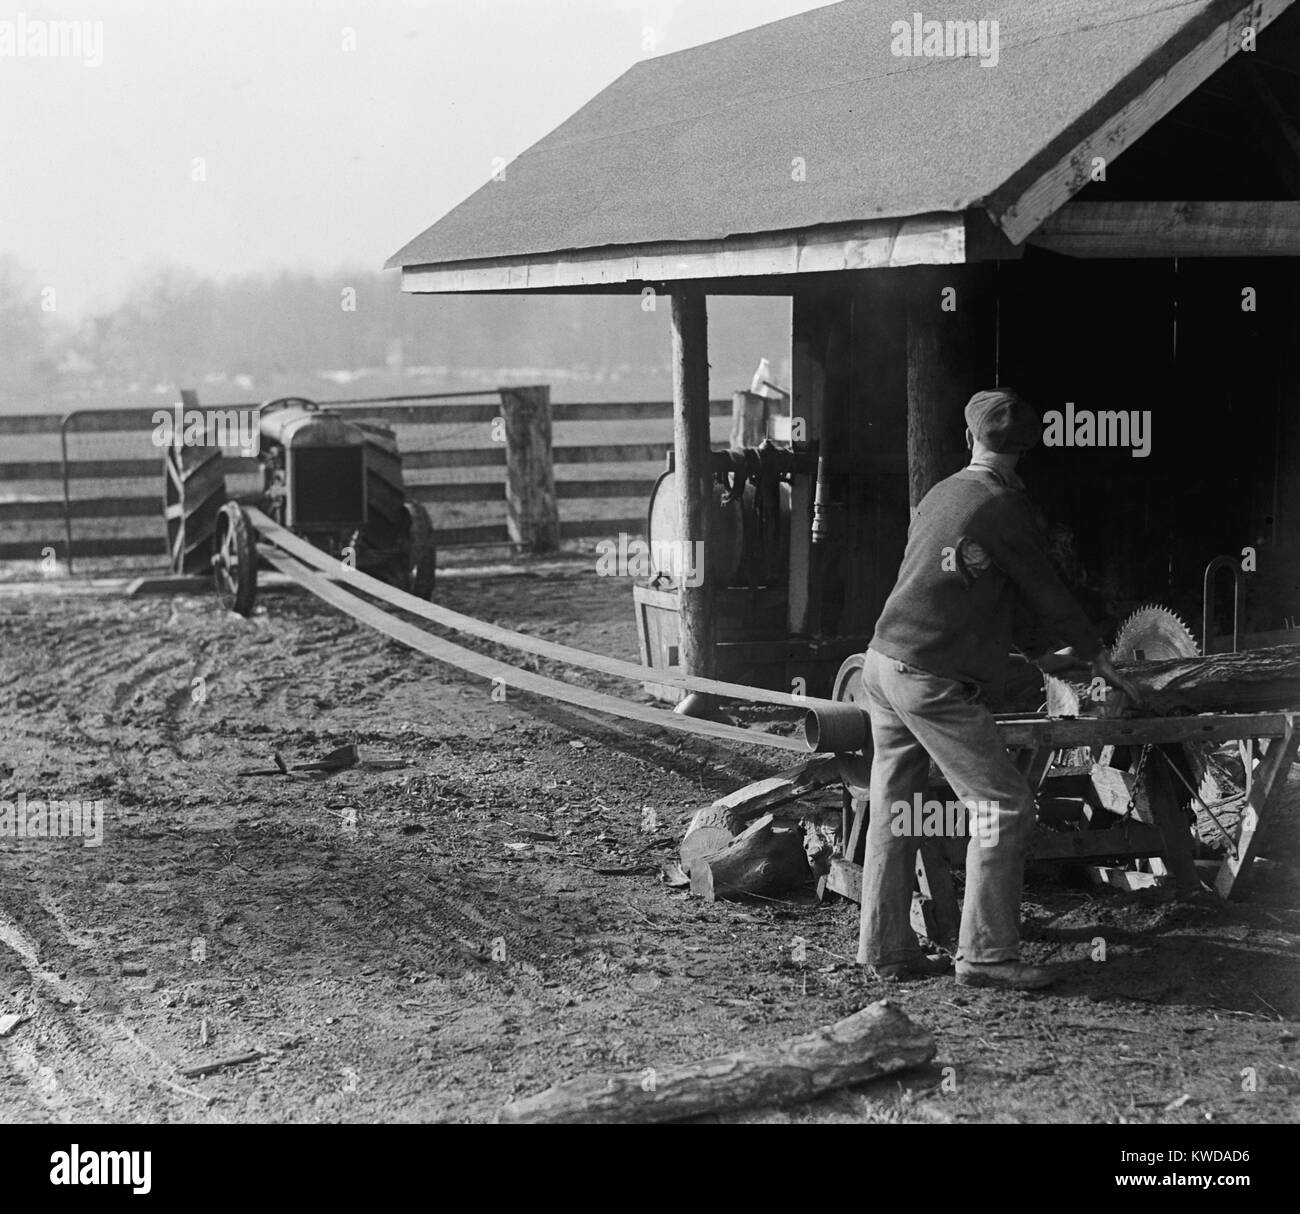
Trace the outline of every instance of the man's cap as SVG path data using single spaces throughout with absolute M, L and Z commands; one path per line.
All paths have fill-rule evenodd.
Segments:
M 965 407 L 965 423 L 977 441 L 994 452 L 1007 454 L 1028 452 L 1042 440 L 1042 421 L 1035 409 L 1013 390 L 999 388 L 977 392 Z

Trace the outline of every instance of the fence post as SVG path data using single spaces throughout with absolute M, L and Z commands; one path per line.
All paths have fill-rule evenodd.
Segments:
M 67 562 L 69 575 L 73 572 L 73 541 L 69 473 L 67 431 L 68 425 L 80 411 L 74 410 L 64 415 L 60 423 L 61 466 L 63 511 L 63 517 L 67 550 Z
M 559 543 L 559 523 L 552 457 L 552 418 L 549 386 L 499 388 L 502 403 L 506 452 L 506 483 L 507 529 L 510 541 L 534 553 L 555 551 Z
M 767 434 L 767 400 L 763 396 L 747 391 L 733 392 L 732 405 L 732 423 L 729 441 L 730 448 L 734 449 L 760 446 Z

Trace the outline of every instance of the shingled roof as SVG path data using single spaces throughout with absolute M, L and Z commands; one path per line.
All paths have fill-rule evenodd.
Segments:
M 846 0 L 708 44 L 638 63 L 508 167 L 502 180 L 488 183 L 396 253 L 388 266 L 438 266 L 660 242 L 718 241 L 741 234 L 797 231 L 857 221 L 986 210 L 1015 240 L 1014 208 L 1026 189 L 1083 142 L 1112 124 L 1103 153 L 1122 151 L 1133 131 L 1117 142 L 1114 120 L 1143 99 L 1175 66 L 1200 50 L 1201 80 L 1237 49 L 1223 27 L 1243 7 L 1239 0 L 1003 0 L 987 14 L 999 20 L 997 66 L 983 66 L 979 58 L 902 57 L 891 53 L 894 23 L 920 9 L 924 19 L 952 17 L 952 5 L 899 4 L 897 0 Z M 1282 12 L 1292 0 L 1263 0 L 1264 20 Z M 796 157 L 806 165 L 806 181 L 791 172 Z

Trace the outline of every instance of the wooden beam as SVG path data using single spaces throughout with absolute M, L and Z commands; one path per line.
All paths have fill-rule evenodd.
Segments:
M 1214 742 L 1244 738 L 1281 736 L 1287 728 L 1287 714 L 1283 712 L 1144 718 L 997 718 L 999 737 L 1006 748 L 1040 746 L 1057 749 L 1084 746 L 1162 744 L 1176 742 Z
M 1113 89 L 1089 118 L 1089 129 L 1066 145 L 1057 140 L 992 195 L 987 206 L 992 217 L 1014 244 L 1022 243 L 1091 179 L 1092 163 L 1100 155 L 1109 164 L 1242 49 L 1242 27 L 1250 25 L 1257 35 L 1289 7 L 1293 0 L 1251 0 L 1211 27 L 1201 26 L 1202 32 L 1186 27 L 1179 35 L 1188 46 L 1181 58 L 1155 75 L 1154 81 L 1138 92 L 1136 82 L 1152 76 L 1149 60 Z M 1164 62 L 1171 51 L 1167 44 L 1154 52 L 1152 57 Z M 1118 256 L 1147 256 L 1136 252 Z
M 960 262 L 965 260 L 966 222 L 961 212 L 940 212 L 901 219 L 876 219 L 815 229 L 741 235 L 718 240 L 646 243 L 453 263 L 403 266 L 402 290 L 413 293 L 461 293 L 636 285 L 699 279 L 761 277 Z
M 1030 236 L 1028 244 L 1061 254 L 1081 258 L 1132 258 L 1300 256 L 1300 201 L 1135 201 L 1127 202 L 1075 202 L 1063 207 Z
M 1153 825 L 1130 820 L 1126 825 L 1101 830 L 1055 831 L 1039 831 L 1032 838 L 1027 859 L 1034 862 L 1061 861 L 1109 856 L 1131 856 L 1136 857 L 1162 855 L 1165 850 L 1165 839 L 1159 828 Z
M 680 661 L 683 675 L 709 678 L 714 669 L 712 596 L 713 586 L 708 575 L 707 522 L 713 499 L 710 437 L 707 316 L 706 297 L 701 287 L 691 284 L 674 289 L 671 299 L 672 354 L 675 468 L 681 541 L 699 546 L 693 550 L 705 556 L 695 561 L 698 578 L 682 578 L 680 589 Z

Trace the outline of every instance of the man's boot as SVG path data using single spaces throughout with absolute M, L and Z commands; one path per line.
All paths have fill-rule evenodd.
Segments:
M 1031 966 L 1016 959 L 992 963 L 976 963 L 959 960 L 956 965 L 956 980 L 958 984 L 973 987 L 1000 988 L 1022 990 L 1042 989 L 1054 983 L 1060 974 L 1048 968 Z

